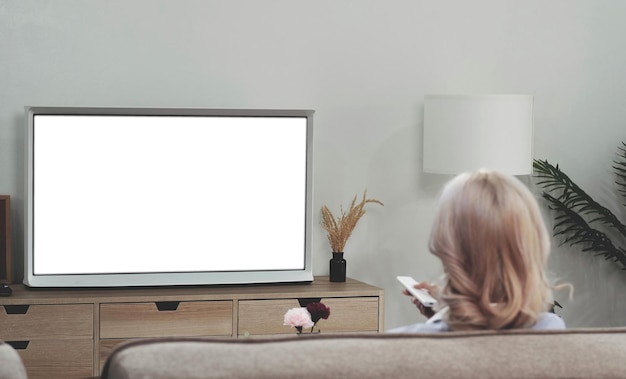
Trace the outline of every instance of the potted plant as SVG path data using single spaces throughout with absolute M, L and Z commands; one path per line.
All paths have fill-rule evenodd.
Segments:
M 336 218 L 327 206 L 322 206 L 321 210 L 322 214 L 322 219 L 321 224 L 323 228 L 327 233 L 327 237 L 332 250 L 333 257 L 330 261 L 330 281 L 335 282 L 344 282 L 346 278 L 346 261 L 343 257 L 344 252 L 344 248 L 347 242 L 358 222 L 365 213 L 365 205 L 368 203 L 375 203 L 384 206 L 381 201 L 367 198 L 367 191 L 364 191 L 362 200 L 356 204 L 357 196 L 355 195 L 347 212 L 340 206 L 341 214 Z
M 555 212 L 555 218 L 554 235 L 562 237 L 562 244 L 581 245 L 584 252 L 591 252 L 611 260 L 626 268 L 626 249 L 618 244 L 626 239 L 626 226 L 608 209 L 597 202 L 590 196 L 562 171 L 558 165 L 554 166 L 546 160 L 534 160 L 533 167 L 535 171 L 535 175 L 538 179 L 537 184 L 544 189 L 542 196 L 547 201 L 549 208 Z M 613 168 L 617 178 L 616 183 L 622 196 L 626 198 L 626 145 L 623 141 L 618 148 L 617 158 L 614 162 Z M 602 231 L 608 229 L 618 232 L 613 234 L 622 241 L 617 241 Z

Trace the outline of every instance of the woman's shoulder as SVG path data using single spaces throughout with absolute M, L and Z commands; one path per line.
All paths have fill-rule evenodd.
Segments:
M 451 330 L 445 321 L 439 321 L 432 323 L 418 323 L 399 327 L 388 330 L 387 333 L 426 333 L 447 332 Z M 535 324 L 528 329 L 537 330 L 544 330 L 565 329 L 566 327 L 562 318 L 556 314 L 547 312 L 540 314 Z
M 432 323 L 418 323 L 395 328 L 387 331 L 387 333 L 428 333 L 445 332 L 449 331 L 448 325 L 442 321 Z
M 554 313 L 545 312 L 540 314 L 535 324 L 530 329 L 537 330 L 562 329 L 566 328 L 565 324 L 562 318 Z

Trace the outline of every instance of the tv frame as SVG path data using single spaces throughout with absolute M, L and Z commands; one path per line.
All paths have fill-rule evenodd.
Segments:
M 246 284 L 277 283 L 309 283 L 313 282 L 312 265 L 312 228 L 313 148 L 313 120 L 314 110 L 304 109 L 223 109 L 201 108 L 166 108 L 72 107 L 26 106 L 26 136 L 25 161 L 26 165 L 25 186 L 25 219 L 24 284 L 29 287 L 127 287 L 142 286 L 147 287 L 160 286 Z M 304 237 L 303 245 L 304 251 L 304 264 L 303 269 L 235 271 L 169 272 L 135 273 L 100 273 L 35 275 L 34 270 L 34 207 L 34 150 L 35 132 L 34 118 L 38 115 L 73 115 L 136 116 L 185 116 L 192 117 L 213 116 L 236 117 L 277 117 L 306 118 L 306 192 L 303 200 L 305 208 Z

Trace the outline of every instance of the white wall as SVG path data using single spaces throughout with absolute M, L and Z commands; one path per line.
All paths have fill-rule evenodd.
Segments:
M 530 93 L 535 95 L 535 157 L 556 163 L 593 196 L 613 207 L 626 221 L 626 214 L 612 184 L 611 163 L 619 141 L 626 140 L 626 89 L 625 2 L 618 0 L 465 0 L 307 1 L 281 0 L 187 0 L 183 1 L 143 0 L 86 1 L 0 0 L 0 193 L 12 195 L 15 259 L 22 256 L 24 105 L 250 108 L 311 108 L 316 110 L 314 203 L 317 209 L 325 204 L 336 210 L 367 188 L 370 196 L 385 202 L 385 207 L 371 205 L 346 247 L 349 276 L 386 288 L 386 328 L 421 320 L 393 279 L 399 274 L 409 274 L 421 279 L 436 279 L 441 274 L 438 261 L 427 253 L 426 243 L 437 194 L 447 177 L 421 173 L 423 95 L 427 93 Z M 569 248 L 557 248 L 549 265 L 555 276 L 576 286 L 573 302 L 563 293 L 556 298 L 566 308 L 560 312 L 570 326 L 626 325 L 626 273 L 612 264 Z M 330 250 L 320 227 L 314 239 L 314 273 L 327 275 Z

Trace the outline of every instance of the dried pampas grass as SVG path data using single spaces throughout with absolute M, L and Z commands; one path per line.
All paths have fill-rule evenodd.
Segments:
M 327 206 L 322 206 L 321 210 L 322 214 L 322 220 L 321 225 L 328 234 L 327 236 L 333 252 L 343 252 L 346 243 L 359 220 L 366 213 L 364 208 L 367 203 L 377 203 L 384 207 L 384 204 L 378 200 L 374 199 L 367 199 L 366 195 L 368 191 L 364 191 L 362 199 L 360 203 L 356 203 L 357 195 L 353 199 L 350 208 L 347 213 L 341 207 L 341 215 L 336 219 Z

